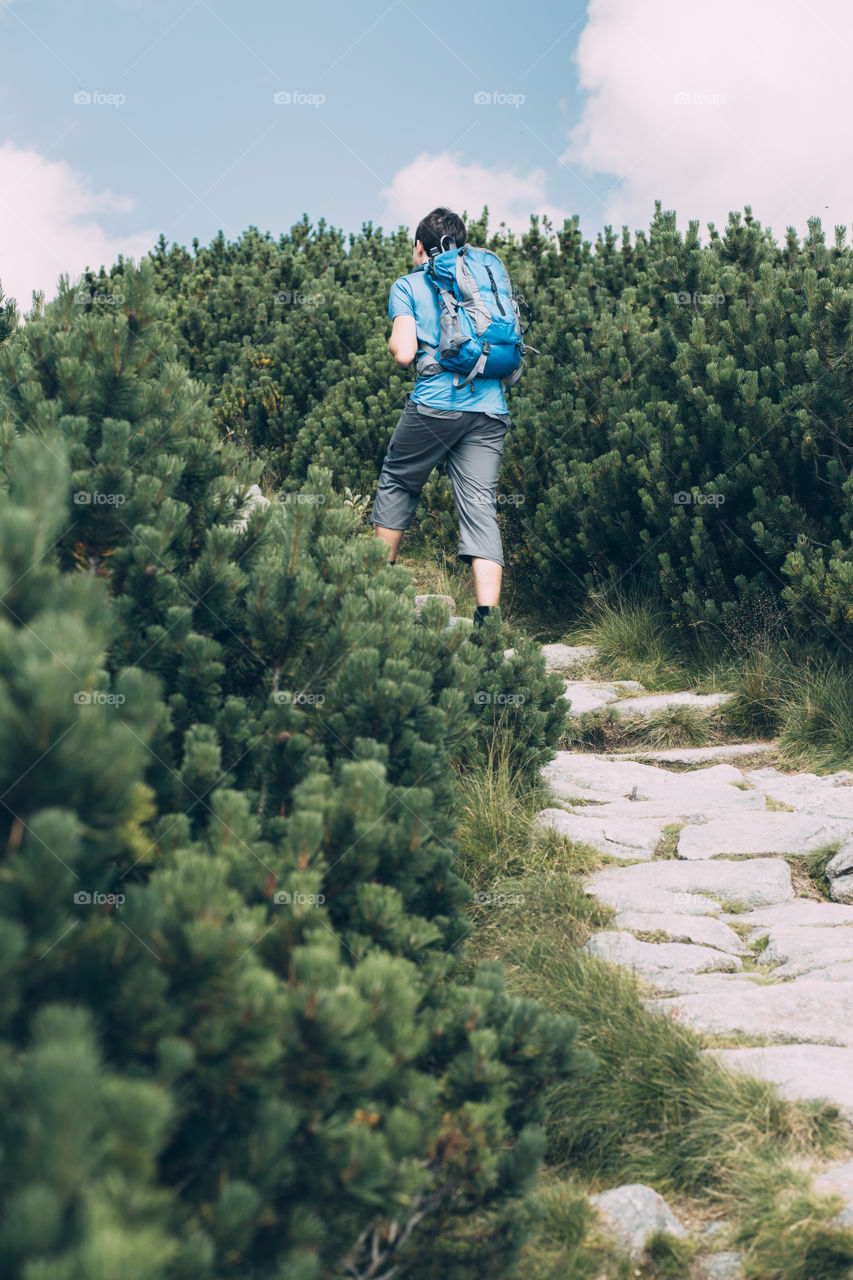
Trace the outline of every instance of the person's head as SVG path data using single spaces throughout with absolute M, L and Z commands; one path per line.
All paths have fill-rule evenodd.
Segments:
M 457 247 L 461 247 L 465 242 L 467 234 L 465 224 L 459 216 L 447 208 L 440 207 L 433 210 L 422 219 L 417 226 L 414 250 L 414 260 L 416 265 L 421 265 L 436 253 L 441 251 L 441 241 L 443 236 L 448 236 L 455 241 Z

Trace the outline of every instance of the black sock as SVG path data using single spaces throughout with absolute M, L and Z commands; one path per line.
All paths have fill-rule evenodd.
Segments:
M 394 559 L 389 559 L 388 564 L 392 565 L 396 563 L 396 558 Z
M 477 605 L 474 612 L 473 622 L 476 627 L 482 625 L 483 619 L 489 614 L 490 606 L 485 606 Z

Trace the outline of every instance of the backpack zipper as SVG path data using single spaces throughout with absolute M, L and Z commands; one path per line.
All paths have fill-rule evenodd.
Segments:
M 487 264 L 484 264 L 491 284 L 491 288 L 501 315 L 505 315 L 506 313 L 501 303 L 495 281 L 491 270 Z

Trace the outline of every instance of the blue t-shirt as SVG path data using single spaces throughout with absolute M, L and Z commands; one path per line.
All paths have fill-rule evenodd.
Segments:
M 417 378 L 411 397 L 413 401 L 437 409 L 505 414 L 508 410 L 500 380 L 477 376 L 472 385 L 457 388 L 453 386 L 454 372 L 442 371 L 434 375 Z M 401 314 L 415 317 L 418 341 L 438 347 L 440 335 L 440 318 L 439 305 L 435 290 L 425 274 L 427 264 L 423 264 L 420 268 L 396 280 L 390 291 L 388 314 L 392 320 Z

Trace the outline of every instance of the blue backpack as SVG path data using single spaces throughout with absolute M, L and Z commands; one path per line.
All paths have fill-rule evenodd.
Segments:
M 477 376 L 500 379 L 506 390 L 518 380 L 525 366 L 524 352 L 537 350 L 524 344 L 517 300 L 502 262 L 493 252 L 465 244 L 459 249 L 451 238 L 444 236 L 441 251 L 435 250 L 423 270 L 437 291 L 440 315 L 440 338 L 438 347 L 421 342 L 415 367 L 418 376 L 432 376 L 443 371 L 454 372 L 454 388 L 467 384 L 474 393 L 474 381 Z

